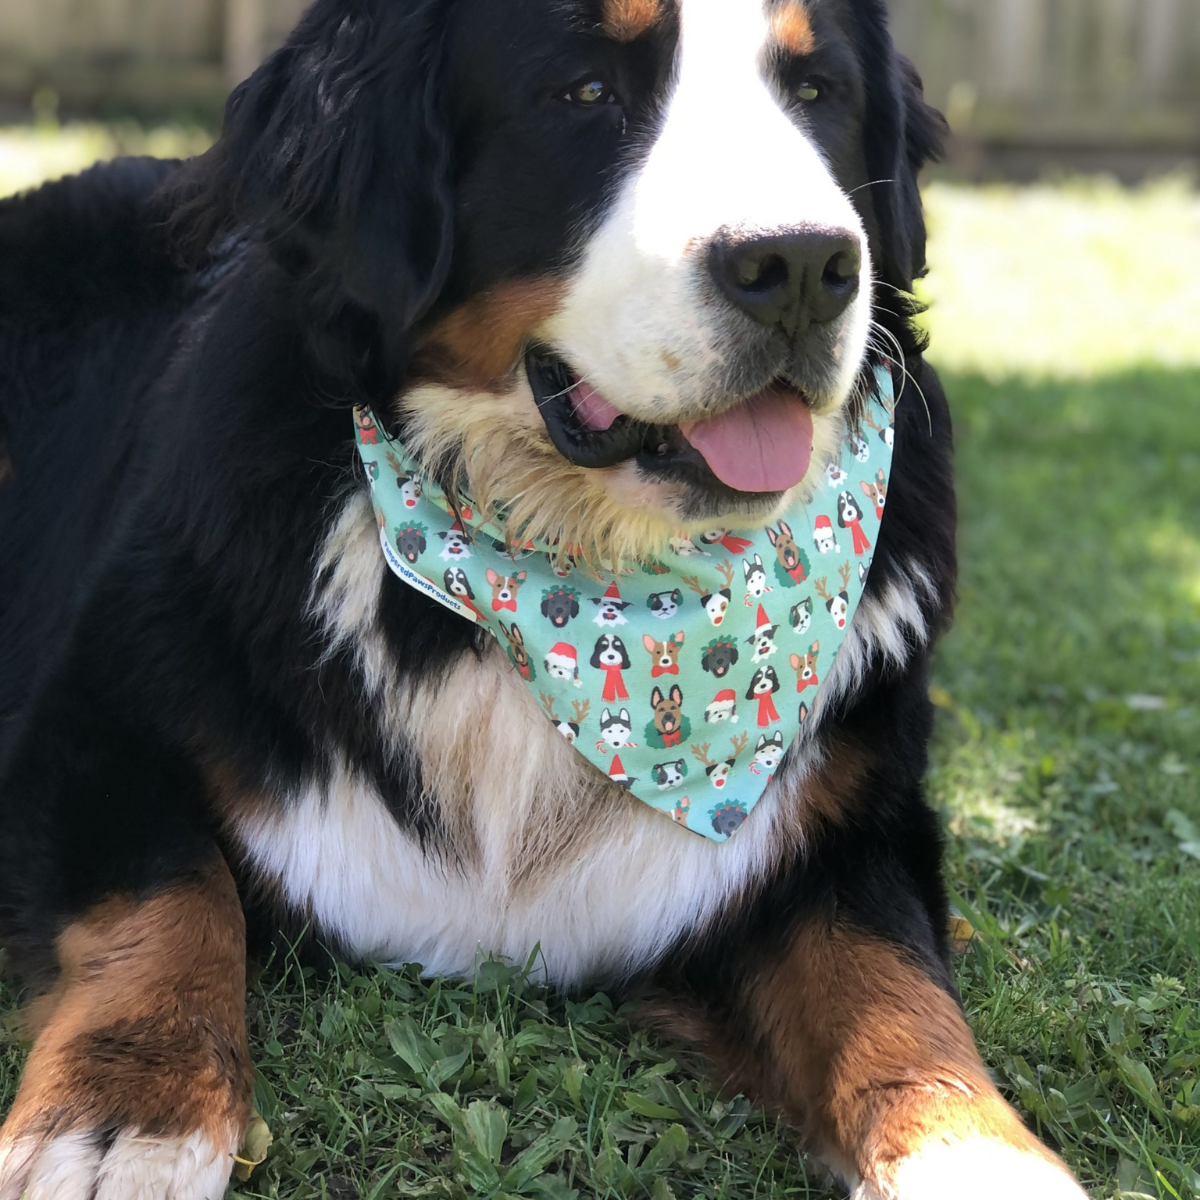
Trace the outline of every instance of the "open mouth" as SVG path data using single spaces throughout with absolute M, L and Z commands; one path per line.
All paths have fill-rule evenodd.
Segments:
M 610 467 L 634 458 L 645 473 L 740 495 L 774 496 L 798 484 L 808 471 L 813 451 L 813 426 L 810 405 L 804 396 L 783 381 L 774 381 L 713 417 L 680 425 L 647 424 L 622 413 L 560 358 L 540 346 L 527 351 L 526 368 L 533 394 L 554 447 L 569 461 L 586 468 Z

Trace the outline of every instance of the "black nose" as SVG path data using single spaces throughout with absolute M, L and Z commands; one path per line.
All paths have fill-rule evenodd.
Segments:
M 862 258 L 859 237 L 848 230 L 820 228 L 751 237 L 719 236 L 710 249 L 710 271 L 723 294 L 733 303 L 763 325 L 781 325 L 790 336 L 811 324 L 830 322 L 842 314 L 858 291 Z

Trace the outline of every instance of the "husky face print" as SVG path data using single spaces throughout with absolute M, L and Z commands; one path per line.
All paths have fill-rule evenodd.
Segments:
M 765 734 L 760 735 L 755 750 L 754 759 L 750 767 L 751 771 L 757 774 L 765 773 L 772 776 L 777 770 L 784 755 L 783 734 L 781 730 L 775 732 L 770 738 Z
M 813 601 L 811 597 L 807 597 L 790 609 L 790 623 L 793 630 L 798 634 L 803 634 L 807 632 L 811 625 L 813 609 Z
M 653 765 L 652 774 L 653 778 L 660 790 L 669 790 L 681 786 L 685 780 L 686 768 L 685 761 L 681 759 L 668 763 L 661 763 Z
M 632 722 L 628 709 L 622 708 L 615 715 L 606 707 L 600 715 L 600 739 L 597 743 L 597 749 L 606 750 L 618 750 L 637 746 L 630 739 L 632 732 Z
M 647 605 L 654 617 L 661 620 L 668 620 L 675 616 L 683 602 L 682 592 L 677 588 L 670 591 L 653 593 L 648 597 Z
M 755 554 L 753 561 L 743 559 L 743 567 L 746 590 L 745 603 L 748 604 L 757 599 L 774 589 L 768 586 L 766 573 L 760 555 Z

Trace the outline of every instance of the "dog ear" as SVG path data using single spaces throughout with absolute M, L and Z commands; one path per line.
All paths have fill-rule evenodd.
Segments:
M 284 45 L 232 93 L 227 103 L 222 135 L 211 151 L 185 168 L 177 185 L 176 238 L 193 258 L 208 252 L 223 235 L 247 229 L 264 238 L 277 261 L 308 289 L 316 325 L 324 325 L 319 364 L 340 375 L 383 374 L 369 392 L 394 388 L 408 354 L 411 328 L 436 297 L 444 282 L 451 246 L 450 140 L 439 106 L 439 59 L 444 17 L 436 0 L 317 0 Z M 323 358 L 340 356 L 355 360 L 326 363 Z

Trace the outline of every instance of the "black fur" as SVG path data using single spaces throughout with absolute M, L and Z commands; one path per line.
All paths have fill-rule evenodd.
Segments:
M 597 4 L 580 4 L 588 20 L 542 0 L 318 0 L 284 48 L 230 98 L 223 137 L 211 154 L 185 165 L 126 160 L 0 205 L 0 434 L 13 468 L 0 502 L 0 940 L 33 983 L 51 976 L 53 939 L 62 924 L 115 890 L 150 891 L 197 868 L 219 836 L 211 788 L 214 771 L 238 788 L 283 793 L 344 763 L 378 789 L 396 819 L 436 855 L 449 845 L 411 757 L 388 751 L 350 649 L 332 645 L 309 608 L 314 558 L 343 499 L 360 486 L 349 407 L 386 402 L 403 386 L 419 333 L 442 312 L 498 281 L 552 271 L 566 260 L 573 230 L 600 214 L 625 162 L 613 113 L 566 116 L 549 103 L 523 116 L 525 98 L 558 55 L 566 85 L 598 22 Z M 844 740 L 887 750 L 871 776 L 867 820 L 821 833 L 805 862 L 782 861 L 767 887 L 659 965 L 656 983 L 738 1026 L 744 979 L 804 918 L 828 913 L 905 946 L 947 987 L 937 825 L 920 791 L 931 718 L 925 691 L 926 649 L 916 646 L 904 672 L 874 663 L 866 684 L 823 726 Z M 901 344 L 930 411 L 906 395 L 896 411 L 896 455 L 868 590 L 876 593 L 917 560 L 934 586 L 920 601 L 933 631 L 947 618 L 955 580 L 949 411 L 912 324 L 911 285 L 924 268 L 924 235 L 915 172 L 937 152 L 941 121 L 924 105 L 915 73 L 891 51 L 882 0 L 828 3 L 857 58 L 862 110 L 813 127 L 847 189 L 883 179 L 854 193 L 880 266 L 876 316 Z M 387 648 L 403 671 L 432 677 L 486 635 L 389 576 L 379 597 Z M 653 129 L 677 31 L 669 20 L 627 52 L 606 49 L 633 100 L 623 118 L 634 146 Z

